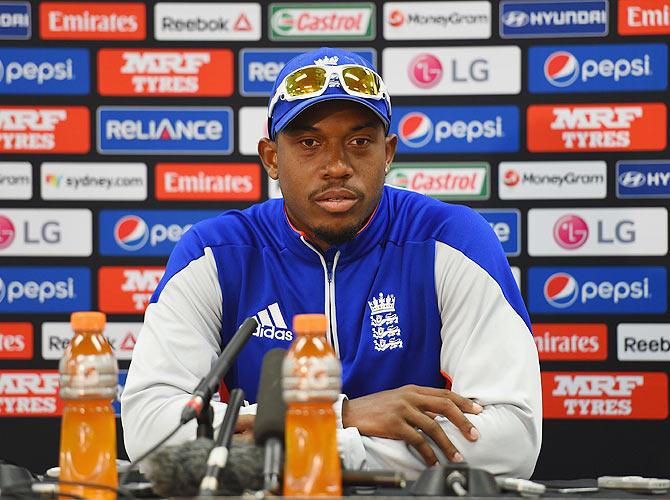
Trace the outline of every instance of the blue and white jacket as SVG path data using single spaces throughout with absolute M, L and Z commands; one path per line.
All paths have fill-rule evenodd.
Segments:
M 482 414 L 467 416 L 482 435 L 478 441 L 470 443 L 450 421 L 437 417 L 445 432 L 470 464 L 504 476 L 529 477 L 534 469 L 541 442 L 541 395 L 538 356 L 530 330 L 529 318 L 499 241 L 487 222 L 476 212 L 464 206 L 446 204 L 412 192 L 385 186 L 380 204 L 366 227 L 352 240 L 323 254 L 288 223 L 282 200 L 271 200 L 240 211 L 229 211 L 191 227 L 171 254 L 165 273 L 152 298 L 135 348 L 122 399 L 122 414 L 126 447 L 131 458 L 138 456 L 174 426 L 185 400 L 245 318 L 255 316 L 261 324 L 224 380 L 228 388 L 242 387 L 249 401 L 255 401 L 263 354 L 274 347 L 288 348 L 293 336 L 290 323 L 295 313 L 325 313 L 329 321 L 328 336 L 343 366 L 342 391 L 349 399 L 409 384 L 448 388 L 484 406 Z M 417 453 L 402 442 L 359 435 L 356 428 L 338 430 L 341 455 L 347 468 L 394 468 L 414 475 L 425 466 Z M 194 427 L 187 427 L 174 441 L 187 439 L 195 435 Z M 226 404 L 215 402 L 215 422 L 221 419 Z M 335 411 L 341 412 L 341 397 Z M 254 413 L 254 405 L 243 411 Z

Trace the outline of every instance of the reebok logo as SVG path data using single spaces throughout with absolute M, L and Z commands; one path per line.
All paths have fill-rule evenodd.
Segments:
M 257 337 L 278 340 L 293 341 L 293 332 L 288 329 L 278 305 L 279 304 L 275 302 L 259 312 L 254 316 L 259 325 L 253 335 Z

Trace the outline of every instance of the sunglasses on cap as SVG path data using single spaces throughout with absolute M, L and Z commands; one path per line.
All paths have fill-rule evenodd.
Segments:
M 309 65 L 295 70 L 285 77 L 277 89 L 268 107 L 268 118 L 271 118 L 275 106 L 279 100 L 292 101 L 315 97 L 323 94 L 328 89 L 332 76 L 337 75 L 342 88 L 348 95 L 369 99 L 378 100 L 385 99 L 390 114 L 390 97 L 380 76 L 372 70 L 364 66 L 352 64 L 332 66 Z

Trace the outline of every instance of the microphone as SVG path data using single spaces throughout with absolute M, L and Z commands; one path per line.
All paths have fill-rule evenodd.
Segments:
M 207 459 L 214 442 L 206 438 L 199 438 L 176 445 L 164 447 L 148 458 L 144 475 L 149 481 L 155 494 L 162 498 L 177 497 L 194 497 L 198 495 L 199 486 L 207 468 Z M 234 443 L 230 450 L 226 466 L 217 473 L 218 490 L 217 494 L 223 496 L 241 496 L 245 490 L 260 490 L 264 487 L 261 465 L 263 458 L 263 449 L 251 445 Z
M 244 391 L 239 388 L 231 390 L 230 397 L 218 435 L 207 461 L 207 470 L 205 476 L 202 480 L 199 493 L 200 496 L 213 496 L 218 488 L 218 471 L 225 467 L 227 462 L 230 447 L 240 409 L 244 399 Z
M 264 480 L 264 490 L 279 494 L 279 480 L 281 476 L 281 470 L 284 440 L 286 409 L 286 405 L 283 398 L 282 382 L 282 365 L 287 350 L 276 348 L 266 353 L 264 358 L 260 376 L 257 412 L 254 422 L 253 430 L 254 442 L 265 449 L 263 470 Z
M 199 416 L 202 411 L 204 406 L 209 402 L 213 394 L 217 389 L 221 378 L 228 372 L 238 355 L 257 327 L 258 323 L 252 316 L 244 321 L 228 344 L 223 349 L 218 359 L 209 372 L 198 384 L 194 390 L 191 398 L 183 408 L 180 420 L 181 425 L 182 425 Z
M 153 492 L 161 498 L 178 497 L 194 497 L 198 495 L 198 489 L 207 467 L 207 458 L 214 445 L 211 439 L 199 438 L 182 444 L 163 447 L 147 459 L 147 466 L 144 475 L 151 484 Z M 217 472 L 218 489 L 216 493 L 221 496 L 240 496 L 246 491 L 259 491 L 264 488 L 265 476 L 262 465 L 265 449 L 248 443 L 234 442 L 230 450 L 226 466 Z M 351 471 L 343 470 L 343 486 L 372 486 L 390 488 L 405 488 L 405 480 L 403 474 L 386 471 Z

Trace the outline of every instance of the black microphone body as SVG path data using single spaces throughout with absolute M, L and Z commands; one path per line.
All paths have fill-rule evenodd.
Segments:
M 219 357 L 208 373 L 198 384 L 194 390 L 191 398 L 182 411 L 180 421 L 182 425 L 198 416 L 209 401 L 219 385 L 221 378 L 225 376 L 230 369 L 240 352 L 258 326 L 258 322 L 252 317 L 246 319 L 222 351 Z
M 266 353 L 263 362 L 259 385 L 257 414 L 254 423 L 253 431 L 255 444 L 265 448 L 263 473 L 264 477 L 264 490 L 279 493 L 284 442 L 286 407 L 283 397 L 282 382 L 282 365 L 286 353 L 285 349 L 275 348 Z

